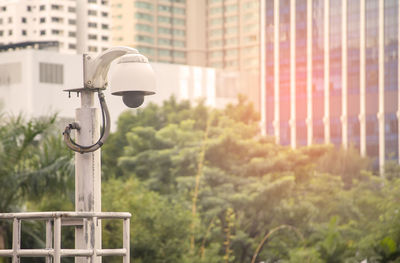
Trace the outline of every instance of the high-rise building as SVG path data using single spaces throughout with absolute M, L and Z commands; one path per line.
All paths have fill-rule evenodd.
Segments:
M 98 52 L 108 48 L 111 42 L 110 29 L 110 7 L 108 1 L 102 0 L 0 0 L 0 44 L 5 45 L 14 43 L 34 41 L 59 41 L 59 51 L 69 53 Z
M 126 45 L 135 47 L 153 61 L 203 66 L 228 69 L 258 72 L 259 66 L 259 23 L 258 0 L 129 0 L 113 0 L 112 4 L 113 24 L 112 32 L 113 38 L 113 45 Z
M 358 149 L 362 155 L 373 157 L 382 169 L 386 159 L 398 159 L 400 145 L 398 140 L 400 111 L 399 75 L 399 42 L 400 6 L 398 0 L 262 0 L 260 10 L 261 20 L 261 68 L 262 124 L 264 133 L 275 136 L 277 142 L 295 147 L 317 143 L 332 143 L 346 148 L 352 145 Z

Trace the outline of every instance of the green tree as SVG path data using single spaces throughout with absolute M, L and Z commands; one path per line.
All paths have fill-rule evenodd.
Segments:
M 56 115 L 46 118 L 34 118 L 26 121 L 22 116 L 12 117 L 2 115 L 0 120 L 0 212 L 4 213 L 21 211 L 28 201 L 35 202 L 39 202 L 46 192 L 50 192 L 55 196 L 61 196 L 67 193 L 67 189 L 73 184 L 71 154 L 67 152 L 62 144 L 61 136 L 56 135 L 51 131 L 55 126 Z M 0 223 L 0 248 L 4 248 L 10 236 L 9 229 L 6 221 Z M 29 228 L 25 228 L 28 232 Z
M 189 211 L 185 210 L 179 202 L 171 202 L 161 196 L 155 192 L 147 190 L 138 180 L 130 179 L 126 180 L 118 179 L 111 179 L 103 186 L 103 211 L 130 211 L 132 214 L 131 225 L 131 252 L 132 262 L 183 262 L 185 259 L 185 253 L 189 245 L 186 241 L 189 231 Z M 115 237 L 121 237 L 122 233 L 121 226 L 112 221 L 105 221 L 103 224 L 103 234 L 105 238 L 103 242 L 104 247 L 123 247 Z
M 250 262 L 258 245 L 266 234 L 284 224 L 298 230 L 305 239 L 301 241 L 297 235 L 280 232 L 266 242 L 259 252 L 259 258 L 268 262 L 359 262 L 365 259 L 372 261 L 397 260 L 400 242 L 396 198 L 400 192 L 396 175 L 398 167 L 394 166 L 387 169 L 387 179 L 376 177 L 368 159 L 361 157 L 352 147 L 347 151 L 324 145 L 293 149 L 275 144 L 273 138 L 259 136 L 258 116 L 244 99 L 222 110 L 208 109 L 202 104 L 193 107 L 186 102 L 178 102 L 172 98 L 161 106 L 152 105 L 134 113 L 125 113 L 119 121 L 119 127 L 113 138 L 117 144 L 104 149 L 105 169 L 109 169 L 108 177 L 120 182 L 136 181 L 146 192 L 157 195 L 157 201 L 175 212 L 178 205 L 186 229 L 176 230 L 182 242 L 172 244 L 174 256 L 180 254 L 179 262 Z M 152 234 L 147 231 L 139 229 L 140 234 L 150 239 Z M 145 254 L 133 251 L 137 256 L 136 260 L 144 260 Z M 127 203 L 120 209 L 132 211 Z M 155 235 L 155 242 L 164 242 Z M 196 204 L 196 213 L 189 213 L 193 208 Z

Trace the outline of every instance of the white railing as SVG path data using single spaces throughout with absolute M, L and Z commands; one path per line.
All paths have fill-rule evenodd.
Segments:
M 12 257 L 12 263 L 19 263 L 21 257 L 46 257 L 46 263 L 60 263 L 62 257 L 84 257 L 91 258 L 93 263 L 96 258 L 104 256 L 123 256 L 123 263 L 130 263 L 130 220 L 131 214 L 124 212 L 28 212 L 24 213 L 0 213 L 0 220 L 13 220 L 12 249 L 0 249 L 0 257 Z M 62 226 L 70 226 L 83 227 L 87 229 L 98 229 L 94 226 L 102 219 L 119 219 L 123 220 L 123 248 L 115 249 L 101 249 L 101 240 L 92 240 L 90 247 L 82 249 L 65 249 L 61 248 L 61 234 Z M 46 221 L 46 247 L 41 249 L 21 249 L 21 220 L 42 220 Z M 97 236 L 93 232 L 92 237 Z M 96 247 L 96 241 L 100 243 Z

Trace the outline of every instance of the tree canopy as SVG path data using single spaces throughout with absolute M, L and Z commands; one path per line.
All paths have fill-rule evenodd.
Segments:
M 132 262 L 314 262 L 400 262 L 400 232 L 398 198 L 400 192 L 399 165 L 389 162 L 384 176 L 378 176 L 371 166 L 371 161 L 358 155 L 355 149 L 344 150 L 330 145 L 317 145 L 294 149 L 275 144 L 275 139 L 259 135 L 258 115 L 244 97 L 240 97 L 237 103 L 220 110 L 208 108 L 201 102 L 194 106 L 172 98 L 160 106 L 151 104 L 134 112 L 125 112 L 119 117 L 117 129 L 102 148 L 102 199 L 103 211 L 128 211 L 132 213 L 131 230 L 131 252 Z M 70 164 L 71 154 L 63 150 L 61 141 L 40 129 L 41 136 L 27 144 L 35 154 L 27 154 L 25 159 L 17 159 L 18 154 L 0 154 L 0 161 L 8 164 L 0 174 L 0 180 L 12 180 L 18 190 L 14 195 L 5 189 L 0 192 L 1 197 L 14 200 L 2 212 L 21 210 L 24 206 L 28 209 L 51 210 L 69 209 L 73 206 Z M 103 247 L 117 247 L 122 226 L 113 221 L 103 221 Z M 69 186 L 61 196 L 37 194 L 36 190 L 49 184 Z M 4 139 L 1 150 L 14 140 L 19 147 L 24 145 L 24 137 L 16 135 L 15 139 Z M 18 181 L 16 174 L 32 174 L 36 181 Z M 22 125 L 22 130 L 35 127 L 36 120 Z M 57 168 L 54 176 L 46 176 L 53 168 Z M 36 197 L 33 201 L 27 202 L 31 195 Z

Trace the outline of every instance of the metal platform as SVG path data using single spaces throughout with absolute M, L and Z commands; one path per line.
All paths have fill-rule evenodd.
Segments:
M 124 263 L 130 262 L 130 222 L 131 214 L 126 212 L 28 212 L 24 213 L 0 213 L 0 220 L 13 220 L 12 249 L 0 249 L 0 257 L 12 257 L 12 263 L 19 263 L 21 257 L 46 257 L 46 263 L 60 263 L 62 257 L 82 257 L 91 258 L 93 262 L 100 257 L 107 256 L 122 256 Z M 118 219 L 123 220 L 123 248 L 115 249 L 101 249 L 101 245 L 95 243 L 95 239 L 96 233 L 90 230 L 96 231 L 97 227 L 93 227 L 98 224 L 100 219 Z M 21 220 L 41 220 L 46 221 L 46 247 L 42 249 L 21 249 Z M 87 230 L 87 233 L 91 233 L 88 238 L 91 238 L 90 247 L 82 249 L 65 249 L 61 248 L 61 226 L 71 226 L 82 227 Z M 96 249 L 95 247 L 100 247 L 100 249 Z

